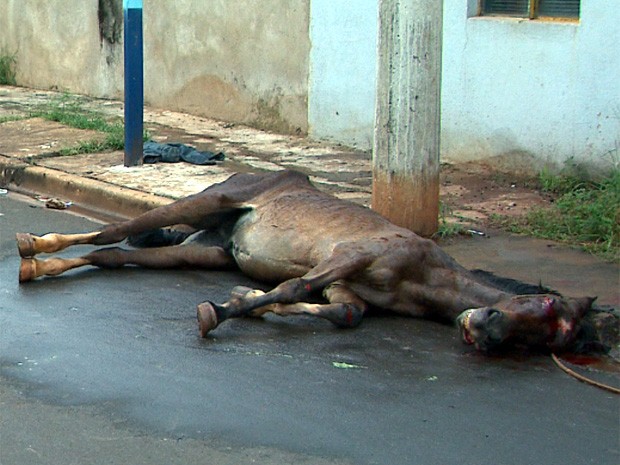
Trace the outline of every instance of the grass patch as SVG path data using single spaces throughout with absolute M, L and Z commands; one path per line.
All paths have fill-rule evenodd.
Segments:
M 57 122 L 77 129 L 92 130 L 104 133 L 106 137 L 102 140 L 83 141 L 73 147 L 60 150 L 59 154 L 65 156 L 87 153 L 94 153 L 124 149 L 124 125 L 121 118 L 110 118 L 91 110 L 84 108 L 82 100 L 78 97 L 66 94 L 59 97 L 31 112 L 31 117 L 38 117 Z M 145 141 L 149 139 L 149 134 L 145 131 L 143 137 Z
M 98 140 L 96 139 L 79 142 L 76 146 L 67 148 L 60 149 L 58 152 L 61 156 L 71 156 L 80 154 L 99 153 L 108 151 L 123 150 L 124 148 L 124 136 L 121 131 L 120 141 L 117 136 L 113 134 L 107 134 L 105 140 Z
M 467 231 L 464 225 L 456 221 L 449 221 L 447 217 L 454 216 L 453 212 L 449 205 L 445 204 L 444 202 L 440 202 L 439 209 L 439 218 L 438 231 L 432 236 L 435 238 L 444 239 L 455 236 L 466 234 Z
M 0 53 L 0 85 L 16 85 L 15 64 L 16 66 L 16 54 L 12 54 Z
M 543 190 L 552 194 L 556 197 L 551 207 L 534 209 L 523 217 L 515 220 L 502 217 L 494 217 L 496 223 L 512 231 L 580 246 L 585 250 L 612 261 L 620 259 L 620 169 L 613 167 L 609 174 L 598 180 L 580 178 L 576 175 L 552 175 L 546 172 L 540 174 L 540 185 Z
M 0 124 L 7 123 L 5 122 L 19 121 L 25 119 L 29 118 L 28 117 L 15 115 L 13 116 L 8 116 L 0 117 Z

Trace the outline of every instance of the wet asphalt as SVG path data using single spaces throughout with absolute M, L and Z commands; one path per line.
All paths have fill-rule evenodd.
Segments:
M 14 241 L 14 232 L 84 232 L 98 227 L 98 223 L 69 213 L 47 210 L 12 194 L 0 198 L 0 447 L 0 464 L 253 464 L 496 464 L 617 464 L 620 458 L 618 397 L 578 382 L 559 371 L 544 354 L 485 357 L 462 345 L 453 327 L 393 316 L 367 318 L 356 330 L 338 330 L 326 322 L 304 317 L 245 319 L 224 322 L 208 339 L 199 339 L 195 319 L 195 305 L 205 300 L 224 301 L 235 284 L 264 287 L 236 273 L 196 271 L 159 271 L 128 268 L 117 270 L 83 269 L 21 285 L 17 281 L 19 260 Z M 86 245 L 60 253 L 72 257 L 91 250 Z

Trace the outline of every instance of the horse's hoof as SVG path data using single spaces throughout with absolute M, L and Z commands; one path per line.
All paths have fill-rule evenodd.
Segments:
M 32 281 L 36 276 L 36 263 L 34 259 L 30 258 L 22 258 L 21 262 L 19 274 L 19 282 L 22 283 Z
M 34 240 L 32 235 L 28 233 L 17 233 L 16 235 L 17 245 L 19 253 L 22 258 L 27 258 L 36 255 L 36 252 L 34 244 Z
M 218 321 L 214 306 L 209 302 L 203 302 L 197 306 L 197 316 L 200 334 L 202 338 L 205 338 L 209 332 L 213 329 L 217 327 Z

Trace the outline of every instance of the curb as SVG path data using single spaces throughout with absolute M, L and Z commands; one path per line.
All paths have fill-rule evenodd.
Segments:
M 14 191 L 28 195 L 39 194 L 44 194 L 72 201 L 75 205 L 77 210 L 85 211 L 97 217 L 118 220 L 133 218 L 154 208 L 172 203 L 173 200 L 101 181 L 87 178 L 48 168 L 43 168 L 7 158 L 0 160 L 0 185 Z

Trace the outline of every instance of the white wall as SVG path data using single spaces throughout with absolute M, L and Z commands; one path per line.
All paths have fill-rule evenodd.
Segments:
M 582 0 L 580 22 L 536 21 L 502 18 L 466 18 L 467 6 L 476 0 L 446 1 L 444 16 L 444 39 L 442 99 L 442 151 L 444 160 L 464 160 L 505 155 L 530 154 L 543 161 L 562 163 L 569 159 L 600 164 L 605 155 L 620 144 L 620 55 L 617 48 L 620 41 L 620 9 L 614 0 Z
M 310 136 L 368 149 L 372 147 L 376 82 L 377 0 L 265 0 L 261 2 L 178 0 L 151 0 L 145 9 L 145 92 L 149 104 L 285 132 L 309 132 Z M 516 159 L 518 154 L 531 155 L 542 161 L 562 162 L 573 157 L 579 161 L 601 162 L 620 146 L 620 10 L 617 0 L 581 0 L 581 19 L 578 23 L 468 17 L 478 0 L 444 0 L 442 103 L 442 159 L 449 161 L 494 157 Z M 56 88 L 103 97 L 119 97 L 122 93 L 122 46 L 100 40 L 96 1 L 43 2 L 39 0 L 0 0 L 0 50 L 17 54 L 17 83 L 31 87 Z
M 495 18 L 468 17 L 468 10 L 474 12 L 477 0 L 444 0 L 442 99 L 442 158 L 446 161 L 461 161 L 494 157 L 510 160 L 534 157 L 542 162 L 562 163 L 568 159 L 602 164 L 620 144 L 620 18 L 617 0 L 582 0 L 580 22 L 568 22 Z M 310 22 L 309 132 L 311 136 L 353 144 L 364 149 L 371 149 L 375 89 L 377 0 L 312 0 Z
M 308 115 L 309 135 L 316 138 L 331 140 L 366 149 L 372 147 L 375 99 L 377 26 L 377 0 L 312 0 L 310 12 L 310 40 L 311 44 L 308 98 Z

